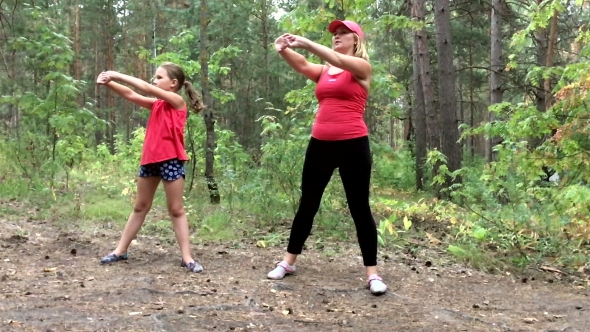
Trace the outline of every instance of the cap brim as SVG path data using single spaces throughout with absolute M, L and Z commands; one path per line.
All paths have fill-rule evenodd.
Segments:
M 334 20 L 329 24 L 328 29 L 329 32 L 333 33 L 341 26 L 343 26 L 350 30 L 343 21 L 339 20 Z

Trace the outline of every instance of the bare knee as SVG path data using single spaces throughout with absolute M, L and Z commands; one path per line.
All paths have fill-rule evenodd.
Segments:
M 185 215 L 185 211 L 182 205 L 178 205 L 180 206 L 168 206 L 168 210 L 170 217 L 174 219 L 182 217 Z
M 151 202 L 138 200 L 139 201 L 136 201 L 133 211 L 134 212 L 140 214 L 147 214 L 151 208 Z

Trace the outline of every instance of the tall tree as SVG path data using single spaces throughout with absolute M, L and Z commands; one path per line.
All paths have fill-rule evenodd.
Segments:
M 557 9 L 554 9 L 551 21 L 548 41 L 546 63 L 546 67 L 549 68 L 553 67 L 554 63 L 555 49 L 557 41 L 558 19 L 558 13 Z M 551 75 L 549 75 L 544 79 L 545 102 L 545 109 L 550 109 L 552 102 L 551 79 Z
M 548 39 L 546 25 L 544 24 L 538 24 L 533 34 L 535 44 L 537 65 L 541 66 L 545 66 L 547 62 L 547 51 Z M 534 91 L 536 98 L 537 109 L 542 112 L 546 111 L 546 94 L 542 86 L 539 84 Z M 541 6 L 543 0 L 536 0 L 538 6 Z M 533 146 L 539 145 L 540 141 L 534 140 Z
M 426 34 L 422 25 L 414 30 L 413 37 L 413 81 L 414 99 L 412 117 L 412 122 L 414 126 L 415 138 L 415 156 L 416 190 L 423 190 L 424 170 L 424 165 L 427 153 L 427 135 L 428 137 L 426 118 L 426 100 L 429 99 L 430 105 L 430 111 L 433 111 L 432 104 L 432 96 L 425 98 L 423 80 L 430 80 L 428 71 L 423 71 L 423 66 L 429 66 L 429 57 L 425 39 L 426 39 Z M 424 0 L 413 0 L 411 13 L 413 19 L 423 24 L 423 18 Z M 423 74 L 429 77 L 423 78 Z
M 491 51 L 490 96 L 490 105 L 502 103 L 503 99 L 503 89 L 502 85 L 503 81 L 503 71 L 504 67 L 503 62 L 503 44 L 502 21 L 502 16 L 503 0 L 492 0 L 491 15 Z M 487 142 L 486 147 L 486 157 L 489 162 L 496 160 L 496 155 L 493 151 L 494 146 L 499 143 L 498 137 L 490 137 Z M 493 123 L 496 119 L 494 112 L 489 112 L 489 121 Z
M 108 70 L 117 70 L 116 65 L 116 58 L 117 54 L 115 48 L 115 42 L 116 36 L 119 30 L 117 24 L 117 18 L 114 5 L 114 0 L 106 0 L 106 11 L 107 15 L 104 22 L 103 20 L 98 24 L 105 24 L 105 44 L 106 49 L 105 58 L 105 67 Z M 106 136 L 109 147 L 113 153 L 115 150 L 115 136 L 117 128 L 117 111 L 115 108 L 115 93 L 109 89 L 104 89 L 107 97 L 106 100 L 107 113 L 106 118 L 108 125 L 106 128 Z
M 457 141 L 459 140 L 458 119 L 456 105 L 456 93 L 454 73 L 455 69 L 453 65 L 453 52 L 451 35 L 450 8 L 450 0 L 435 0 L 435 12 L 436 37 L 438 65 L 439 103 L 442 129 L 441 142 L 441 152 L 447 157 L 447 166 L 450 172 L 453 172 L 461 167 L 462 149 L 462 145 Z M 447 179 L 446 186 L 450 185 L 450 179 Z
M 422 86 L 421 90 L 423 95 L 427 131 L 423 134 L 427 135 L 427 149 L 436 149 L 440 148 L 440 139 L 439 116 L 434 107 L 434 89 L 431 70 L 428 40 L 428 35 L 424 26 L 425 20 L 425 0 L 414 0 L 412 3 L 413 18 L 423 25 L 415 31 L 415 41 L 417 44 L 418 59 L 419 75 Z
M 220 203 L 220 196 L 216 180 L 214 174 L 214 163 L 215 159 L 214 152 L 216 148 L 215 120 L 212 108 L 212 102 L 209 78 L 209 55 L 207 46 L 209 37 L 207 30 L 210 20 L 207 8 L 207 0 L 201 0 L 200 19 L 200 46 L 201 84 L 203 100 L 206 107 L 203 111 L 203 115 L 206 128 L 206 158 L 205 175 L 207 182 L 211 203 L 216 204 Z
M 81 80 L 82 78 L 81 45 L 80 34 L 81 36 L 80 7 L 78 1 L 75 1 L 73 10 L 74 14 L 73 26 L 74 40 L 74 46 L 75 58 L 73 66 L 74 68 L 73 72 L 75 80 Z M 78 98 L 78 104 L 82 105 L 84 104 L 81 93 Z

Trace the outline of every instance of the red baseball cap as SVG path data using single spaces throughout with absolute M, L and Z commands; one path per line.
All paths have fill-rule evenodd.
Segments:
M 348 28 L 350 30 L 358 34 L 361 39 L 364 39 L 364 35 L 360 25 L 352 21 L 346 20 L 334 20 L 329 24 L 328 29 L 331 33 L 334 33 L 339 27 L 344 26 Z

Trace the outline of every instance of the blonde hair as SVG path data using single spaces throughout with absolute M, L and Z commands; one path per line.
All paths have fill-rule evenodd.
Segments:
M 361 40 L 361 39 L 358 34 L 354 33 L 353 32 L 355 39 L 354 51 L 353 53 L 355 57 L 363 58 L 364 60 L 369 61 L 369 57 L 366 44 L 365 41 Z

